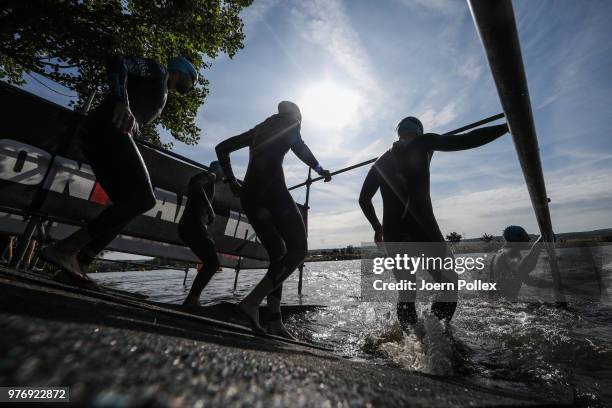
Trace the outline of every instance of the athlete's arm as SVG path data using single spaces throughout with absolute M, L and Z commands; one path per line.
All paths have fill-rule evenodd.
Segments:
M 206 212 L 208 215 L 207 224 L 211 224 L 214 220 L 216 215 L 208 195 L 206 192 L 206 188 L 204 186 L 200 186 L 202 199 L 202 204 L 206 210 Z
M 214 219 L 215 213 L 211 202 L 214 194 L 214 185 L 216 178 L 214 174 L 205 172 L 202 172 L 198 177 L 197 191 L 202 205 L 205 209 L 209 216 L 209 224 Z
M 423 138 L 429 146 L 430 150 L 445 151 L 457 151 L 475 148 L 486 144 L 500 137 L 508 132 L 507 124 L 498 125 L 476 129 L 467 133 L 455 135 L 441 135 L 432 133 L 423 135 Z
M 145 78 L 156 78 L 163 79 L 167 74 L 166 69 L 153 60 L 141 58 L 118 55 L 114 55 L 107 60 L 107 71 L 109 82 L 109 88 L 110 94 L 117 102 L 113 112 L 112 121 L 114 125 L 124 133 L 130 134 L 137 125 L 135 119 L 129 107 L 129 99 L 127 90 L 128 76 L 130 75 Z
M 158 79 L 164 78 L 167 74 L 165 68 L 155 61 L 150 59 L 119 55 L 115 55 L 110 57 L 107 63 L 107 69 L 109 81 L 109 87 L 111 95 L 119 101 L 129 106 L 129 99 L 127 91 L 128 76 L 135 76 L 143 78 Z
M 320 175 L 324 177 L 326 182 L 331 181 L 331 176 L 329 171 L 322 168 L 307 145 L 306 145 L 301 136 L 298 130 L 296 130 L 297 135 L 295 136 L 295 140 L 291 148 L 295 155 L 303 162 L 313 169 Z
M 376 169 L 373 166 L 369 171 L 363 183 L 359 198 L 359 204 L 365 216 L 368 220 L 377 234 L 382 231 L 382 227 L 378 218 L 374 207 L 371 200 L 380 186 Z
M 234 194 L 238 195 L 240 189 L 240 185 L 236 179 L 231 166 L 230 157 L 230 153 L 243 148 L 250 146 L 255 135 L 255 128 L 236 136 L 231 137 L 218 144 L 215 149 L 219 161 L 225 175 L 225 181 L 229 183 Z
M 533 271 L 537 263 L 540 253 L 542 246 L 541 241 L 542 237 L 540 236 L 533 244 L 528 254 L 522 259 L 518 268 L 518 273 L 521 280 L 525 282 L 528 278 L 529 273 Z

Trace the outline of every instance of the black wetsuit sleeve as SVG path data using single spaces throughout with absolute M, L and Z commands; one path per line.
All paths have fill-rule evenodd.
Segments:
M 297 136 L 296 134 L 294 142 L 291 149 L 298 158 L 303 162 L 313 169 L 317 167 L 319 163 L 309 148 L 305 143 L 302 138 L 300 133 L 296 130 Z
M 255 136 L 255 128 L 236 136 L 231 137 L 218 144 L 215 148 L 216 153 L 225 175 L 226 179 L 230 180 L 235 179 L 231 165 L 230 158 L 230 153 L 237 150 L 250 146 Z
M 129 106 L 129 100 L 127 90 L 128 76 L 134 76 L 147 79 L 163 79 L 167 74 L 166 69 L 154 60 L 142 58 L 119 55 L 114 55 L 108 59 L 107 67 L 110 95 Z
M 456 151 L 465 150 L 478 147 L 486 144 L 500 137 L 509 131 L 506 124 L 499 125 L 481 128 L 463 134 L 451 135 L 425 134 L 423 140 L 427 143 L 430 150 L 445 151 Z
M 518 271 L 519 273 L 519 277 L 523 282 L 527 282 L 530 278 L 529 279 L 529 275 L 535 268 L 540 255 L 541 249 L 543 244 L 536 242 L 532 246 L 529 252 L 522 260 L 519 265 Z
M 202 179 L 202 181 L 198 186 L 199 190 L 198 193 L 201 198 L 201 202 L 204 208 L 209 212 L 214 213 L 212 205 L 212 201 L 214 193 L 214 181 L 208 173 L 205 173 Z
M 379 230 L 381 226 L 380 222 L 376 214 L 375 209 L 372 203 L 372 199 L 378 189 L 379 189 L 380 185 L 377 172 L 373 165 L 365 179 L 360 193 L 359 202 L 361 209 L 375 231 Z
M 214 194 L 214 183 L 210 175 L 206 172 L 202 172 L 191 179 L 189 185 L 189 199 L 198 204 L 199 207 L 208 211 L 212 211 L 212 206 L 211 201 Z

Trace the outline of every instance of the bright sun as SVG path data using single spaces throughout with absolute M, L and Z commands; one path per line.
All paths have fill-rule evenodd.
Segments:
M 357 117 L 360 100 L 358 93 L 347 88 L 338 85 L 332 82 L 322 82 L 306 88 L 297 103 L 302 113 L 304 124 L 312 125 L 318 128 L 339 130 L 344 128 L 351 124 Z

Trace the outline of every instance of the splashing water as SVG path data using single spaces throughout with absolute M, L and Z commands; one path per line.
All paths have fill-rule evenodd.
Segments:
M 408 370 L 455 378 L 507 391 L 536 393 L 542 396 L 573 395 L 584 406 L 599 406 L 612 399 L 612 307 L 609 301 L 571 303 L 570 311 L 538 304 L 492 302 L 476 297 L 461 302 L 450 324 L 442 323 L 428 313 L 428 304 L 417 304 L 422 310 L 418 321 L 409 333 L 401 333 L 395 314 L 395 305 L 387 303 L 368 303 L 360 301 L 360 260 L 308 263 L 304 271 L 303 296 L 297 295 L 297 273 L 287 280 L 283 293 L 283 301 L 287 304 L 323 305 L 327 307 L 292 316 L 286 323 L 291 332 L 302 340 L 330 344 L 338 353 L 351 358 L 370 361 L 375 364 L 392 364 Z M 183 281 L 184 274 L 178 271 L 129 272 L 96 274 L 91 276 L 102 284 L 146 294 L 152 300 L 177 304 L 185 298 L 195 273 L 192 269 L 184 287 Z M 244 297 L 264 275 L 265 271 L 244 271 L 240 273 L 237 290 L 233 292 L 234 271 L 227 270 L 216 275 L 202 294 L 201 304 L 205 305 L 228 301 L 237 301 Z M 612 287 L 609 270 L 604 287 Z M 608 261 L 601 263 L 603 272 L 611 265 Z

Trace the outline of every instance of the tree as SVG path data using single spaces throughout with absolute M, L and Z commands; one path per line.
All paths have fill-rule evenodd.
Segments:
M 462 235 L 456 232 L 452 232 L 447 235 L 446 234 L 446 238 L 449 242 L 456 243 L 460 242 L 462 238 Z
M 494 240 L 494 236 L 487 233 L 485 233 L 481 236 L 480 240 L 486 243 L 488 243 Z
M 221 53 L 226 53 L 231 57 L 243 47 L 244 35 L 240 11 L 251 4 L 252 0 L 68 0 L 61 1 L 45 0 L 3 0 L 0 12 L 0 79 L 19 85 L 24 83 L 23 75 L 31 72 L 39 74 L 76 91 L 79 97 L 77 103 L 81 105 L 92 91 L 97 90 L 96 104 L 102 99 L 106 86 L 105 64 L 110 54 L 117 53 L 152 58 L 163 64 L 172 56 L 185 55 L 199 69 L 210 67 L 210 61 Z M 195 124 L 197 109 L 203 102 L 208 92 L 208 81 L 203 78 L 195 90 L 184 96 L 172 93 L 161 117 L 142 130 L 141 138 L 157 144 L 162 144 L 155 126 L 160 125 L 167 129 L 176 140 L 189 144 L 196 144 L 200 137 L 200 130 Z

